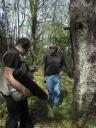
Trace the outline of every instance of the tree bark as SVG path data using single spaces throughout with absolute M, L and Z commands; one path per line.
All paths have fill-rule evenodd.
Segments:
M 73 99 L 73 111 L 75 114 L 76 120 L 77 118 L 78 127 L 82 127 L 83 128 L 83 126 L 87 120 L 88 117 L 94 113 L 95 107 L 96 107 L 94 104 L 96 102 L 96 98 L 94 98 L 96 94 L 95 95 L 96 91 L 96 1 L 94 0 L 81 0 L 83 1 L 77 0 L 71 0 L 70 5 L 70 26 L 73 45 L 74 53 L 74 63 L 75 61 L 74 68 L 74 80 Z

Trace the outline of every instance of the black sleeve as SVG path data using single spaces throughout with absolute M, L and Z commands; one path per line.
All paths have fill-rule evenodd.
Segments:
M 12 50 L 8 50 L 3 56 L 3 62 L 4 66 L 12 68 L 17 68 L 19 63 L 19 58 L 16 52 Z
M 61 65 L 60 65 L 61 67 L 61 71 L 65 71 L 66 65 L 65 60 L 63 55 L 61 53 Z
M 44 76 L 46 76 L 46 72 L 47 64 L 47 54 L 44 58 Z

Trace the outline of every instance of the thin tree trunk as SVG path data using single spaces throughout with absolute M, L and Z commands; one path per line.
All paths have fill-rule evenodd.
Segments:
M 33 50 L 32 54 L 33 52 L 32 56 L 33 54 L 33 59 L 32 60 L 34 61 L 36 58 L 36 47 L 37 43 L 36 45 L 37 39 L 36 41 L 37 29 L 37 12 L 38 4 L 38 0 L 30 0 L 30 6 L 31 16 L 32 24 L 31 28 L 32 42 Z M 32 63 L 33 63 L 34 62 L 32 62 Z

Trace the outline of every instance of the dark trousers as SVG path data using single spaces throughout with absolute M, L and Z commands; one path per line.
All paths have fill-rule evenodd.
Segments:
M 34 127 L 30 117 L 29 115 L 28 108 L 28 104 L 27 99 L 21 100 L 23 101 L 15 102 L 11 96 L 4 96 L 4 98 L 5 98 L 8 111 L 8 115 L 6 121 L 6 128 L 18 128 L 18 123 L 20 120 L 20 128 L 33 128 Z

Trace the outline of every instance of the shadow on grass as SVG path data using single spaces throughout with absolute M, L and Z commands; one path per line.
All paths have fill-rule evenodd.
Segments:
M 62 89 L 61 92 L 60 100 L 60 104 L 62 104 L 62 103 L 65 97 L 66 98 L 68 95 L 68 91 L 66 89 Z
M 51 113 L 54 113 L 54 117 L 50 117 L 48 114 L 50 110 L 49 109 L 48 103 L 47 102 L 43 102 L 43 101 L 37 99 L 34 104 L 33 103 L 30 111 L 30 114 L 32 119 L 35 123 L 40 122 L 45 122 L 52 121 L 57 120 L 55 121 L 61 120 L 63 116 L 62 117 L 62 113 L 59 112 L 59 107 L 58 110 L 54 112 L 53 110 L 54 109 L 50 107 L 51 111 Z
M 32 119 L 35 125 L 36 124 L 39 122 L 42 122 L 43 124 L 46 123 L 44 124 L 49 123 L 51 123 L 55 121 L 58 122 L 62 121 L 64 118 L 64 114 L 63 116 L 62 112 L 59 111 L 59 108 L 56 108 L 58 109 L 54 111 L 53 108 L 49 107 L 48 104 L 47 102 L 42 102 L 42 101 L 37 99 L 32 105 L 31 107 L 30 114 Z M 53 117 L 49 116 L 49 110 L 50 112 L 49 108 L 51 109 L 51 113 L 50 111 L 51 115 L 53 112 L 54 116 Z
M 36 100 L 32 105 L 30 111 L 30 113 L 32 120 L 36 123 L 41 121 L 45 121 L 44 122 L 48 119 L 48 108 L 47 103 L 42 101 L 38 99 L 36 99 Z
M 66 120 L 67 119 L 65 115 L 65 114 L 62 113 L 62 111 L 65 111 L 60 109 L 62 108 L 58 107 L 54 112 L 54 109 L 49 106 L 47 102 L 42 101 L 38 99 L 37 98 L 33 104 L 32 104 L 30 108 L 31 108 L 30 111 L 31 117 L 34 123 L 37 124 L 38 122 L 42 122 L 43 124 L 46 123 L 44 124 L 49 123 L 51 123 L 55 121 L 56 122 L 62 122 L 62 120 Z M 61 91 L 60 105 L 61 103 L 62 105 L 63 99 L 65 99 L 68 95 L 67 89 L 66 91 L 65 89 Z M 50 116 L 50 114 L 52 114 L 55 116 Z

